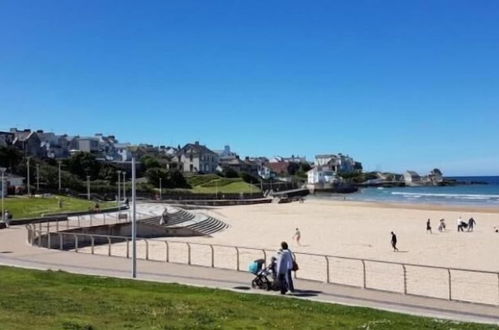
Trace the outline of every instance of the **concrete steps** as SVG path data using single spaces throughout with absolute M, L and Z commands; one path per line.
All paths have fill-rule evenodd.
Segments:
M 217 232 L 227 229 L 229 226 L 223 222 L 219 220 L 212 217 L 209 217 L 204 220 L 198 222 L 194 224 L 187 226 L 187 228 L 194 230 L 202 234 L 206 235 L 210 235 Z
M 140 220 L 140 223 L 158 226 L 173 229 L 186 228 L 192 230 L 202 235 L 210 235 L 224 230 L 230 227 L 225 223 L 215 218 L 200 214 L 194 214 L 182 209 L 169 208 L 166 213 L 167 217 L 167 223 L 160 226 L 161 216 L 156 216 Z

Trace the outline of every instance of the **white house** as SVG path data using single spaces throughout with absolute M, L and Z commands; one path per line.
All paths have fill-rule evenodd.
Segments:
M 218 165 L 218 155 L 214 152 L 203 145 L 200 145 L 197 140 L 194 144 L 190 143 L 185 145 L 178 153 L 182 167 L 184 172 L 196 173 L 200 172 L 205 173 L 215 173 Z
M 331 184 L 336 183 L 340 181 L 337 177 L 335 172 L 331 170 L 327 169 L 328 170 L 319 169 L 318 167 L 314 167 L 314 168 L 308 171 L 307 174 L 308 180 L 307 178 L 307 183 L 310 184 Z
M 346 156 L 341 153 L 337 155 L 332 154 L 316 155 L 316 164 L 319 168 L 328 169 L 336 173 L 350 173 L 356 171 L 357 167 L 361 167 L 361 164 L 354 161 L 354 159 L 349 156 Z

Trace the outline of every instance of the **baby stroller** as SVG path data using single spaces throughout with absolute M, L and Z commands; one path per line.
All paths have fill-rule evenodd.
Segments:
M 258 259 L 249 264 L 249 271 L 256 276 L 253 280 L 251 284 L 252 288 L 257 288 L 267 290 L 277 290 L 279 287 L 276 280 L 276 261 L 275 257 L 272 257 L 271 262 L 267 267 L 263 268 L 265 261 L 264 259 Z

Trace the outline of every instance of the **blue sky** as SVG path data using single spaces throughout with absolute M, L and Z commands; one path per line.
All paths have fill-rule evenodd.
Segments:
M 197 140 L 216 150 L 228 144 L 242 155 L 304 155 L 311 159 L 318 153 L 346 153 L 361 161 L 367 170 L 403 171 L 413 169 L 424 172 L 438 166 L 447 175 L 499 175 L 499 8 L 498 1 L 296 1 L 137 1 L 75 0 L 47 1 L 0 0 L 0 130 L 16 127 L 38 128 L 63 133 L 89 135 L 99 132 L 116 135 L 123 142 L 178 145 Z

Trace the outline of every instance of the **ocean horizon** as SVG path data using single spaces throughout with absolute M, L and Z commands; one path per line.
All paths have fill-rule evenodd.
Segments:
M 475 182 L 482 182 L 486 184 L 460 184 L 453 186 L 431 186 L 409 187 L 394 187 L 390 188 L 374 187 L 362 188 L 358 192 L 346 195 L 345 196 L 347 200 L 375 202 L 405 203 L 412 204 L 458 205 L 480 206 L 487 207 L 499 207 L 499 176 L 456 176 L 446 178 L 468 183 Z M 337 195 L 327 194 L 322 194 L 314 196 L 317 198 L 333 198 L 337 199 Z

